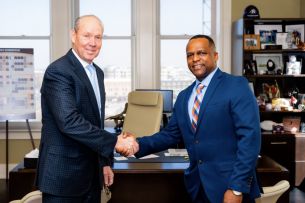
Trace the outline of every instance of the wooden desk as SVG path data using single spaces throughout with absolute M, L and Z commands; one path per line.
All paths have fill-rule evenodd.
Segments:
M 190 202 L 189 198 L 184 187 L 183 178 L 183 171 L 188 167 L 188 163 L 138 163 L 130 162 L 132 163 L 115 162 L 114 166 L 115 180 L 113 186 L 111 187 L 112 195 L 111 203 L 133 202 L 134 203 L 143 202 L 144 199 L 146 203 L 171 203 L 182 202 L 186 203 Z M 36 170 L 34 169 L 25 169 L 22 162 L 10 172 L 9 185 L 9 200 L 16 199 L 35 189 L 33 186 Z M 289 177 L 288 170 L 267 157 L 263 157 L 258 160 L 258 175 L 261 180 L 263 186 L 267 186 L 272 185 L 283 179 L 288 180 Z M 289 192 L 286 192 L 279 200 L 278 202 L 286 203 L 289 202 Z

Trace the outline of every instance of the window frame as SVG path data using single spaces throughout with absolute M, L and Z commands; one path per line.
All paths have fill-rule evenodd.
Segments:
M 160 41 L 161 37 L 158 30 L 160 26 L 159 24 L 158 2 L 161 0 L 132 0 L 132 45 L 132 62 L 133 69 L 131 70 L 132 78 L 132 89 L 143 89 L 160 88 L 161 73 L 160 60 Z M 62 0 L 60 1 L 50 1 L 50 20 L 51 31 L 50 42 L 50 58 L 51 62 L 65 54 L 71 48 L 70 35 L 70 31 L 73 26 L 74 20 L 78 15 L 78 0 Z M 213 35 L 219 55 L 218 65 L 226 72 L 231 72 L 231 12 L 232 0 L 217 0 L 216 9 L 219 16 L 216 21 L 216 33 Z M 20 132 L 17 137 L 13 135 L 14 138 L 23 139 L 29 136 L 24 134 L 27 131 L 26 122 L 10 122 L 10 132 Z M 40 138 L 41 122 L 36 122 L 30 121 L 31 128 L 34 133 L 34 138 Z M 0 123 L 0 133 L 5 131 L 5 121 Z M 191 36 L 181 36 L 182 39 L 187 39 Z M 110 39 L 112 36 L 104 36 L 105 39 Z M 4 137 L 3 133 L 0 134 L 0 139 Z
M 51 62 L 52 60 L 52 32 L 52 13 L 55 9 L 52 9 L 52 0 L 49 0 L 49 4 L 50 14 L 49 18 L 50 20 L 50 31 L 49 35 L 40 36 L 32 35 L 12 35 L 10 36 L 0 35 L 0 40 L 49 40 L 49 58 Z M 28 131 L 26 120 L 25 118 L 24 121 L 14 120 L 13 121 L 7 120 L 1 120 L 0 123 L 0 132 L 5 132 L 6 126 L 6 122 L 8 121 L 9 132 L 21 132 Z M 29 120 L 30 127 L 32 132 L 37 132 L 41 130 L 41 121 L 35 120 Z M 35 68 L 34 71 L 35 73 Z M 1 136 L 0 139 L 1 141 Z

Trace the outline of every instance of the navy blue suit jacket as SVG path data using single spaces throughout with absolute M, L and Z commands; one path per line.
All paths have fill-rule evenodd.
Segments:
M 140 150 L 135 156 L 140 157 L 154 152 L 161 151 L 173 146 L 183 140 L 189 156 L 190 162 L 190 166 L 185 172 L 185 181 L 186 187 L 192 199 L 195 198 L 199 190 L 200 184 L 202 184 L 209 199 L 213 203 L 222 203 L 224 193 L 227 189 L 231 189 L 249 194 L 251 198 L 259 197 L 260 193 L 259 188 L 255 174 L 256 161 L 260 150 L 260 131 L 258 106 L 255 98 L 249 87 L 246 79 L 242 77 L 232 76 L 217 69 L 207 89 L 200 108 L 197 130 L 193 132 L 188 111 L 188 101 L 193 89 L 195 82 L 179 94 L 177 98 L 172 116 L 167 127 L 158 133 L 138 139 L 140 146 Z
M 83 67 L 71 50 L 67 54 L 54 62 L 48 67 L 45 73 L 41 90 L 42 126 L 39 161 L 38 163 L 36 183 L 41 191 L 47 193 L 59 196 L 76 196 L 81 195 L 87 192 L 93 182 L 97 182 L 101 186 L 101 182 L 95 180 L 99 177 L 102 182 L 102 166 L 111 164 L 115 144 L 117 139 L 115 135 L 103 130 L 104 112 L 105 101 L 104 78 L 102 70 L 95 65 L 99 84 L 101 99 L 101 117 L 100 117 L 96 98 L 91 84 Z

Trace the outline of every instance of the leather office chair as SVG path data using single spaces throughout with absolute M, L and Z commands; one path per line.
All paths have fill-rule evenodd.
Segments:
M 262 196 L 261 197 L 256 199 L 256 203 L 276 203 L 279 198 L 283 193 L 289 189 L 290 185 L 288 181 L 286 180 L 281 180 L 273 186 L 263 187 L 263 189 L 264 193 L 260 195 Z
M 158 92 L 140 91 L 133 91 L 128 94 L 128 106 L 123 126 L 123 131 L 129 132 L 133 133 L 136 137 L 150 135 L 159 131 L 162 118 L 163 104 L 163 99 L 162 94 Z
M 42 203 L 42 193 L 38 190 L 34 191 L 33 191 L 24 196 L 22 199 L 19 200 L 15 200 L 9 202 L 11 203 Z

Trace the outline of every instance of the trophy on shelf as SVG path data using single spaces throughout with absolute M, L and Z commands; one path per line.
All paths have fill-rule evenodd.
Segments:
M 289 58 L 289 62 L 288 60 L 286 67 L 287 66 L 286 74 L 289 75 L 300 75 L 301 73 L 301 61 L 297 61 L 297 59 L 295 55 L 291 55 Z

